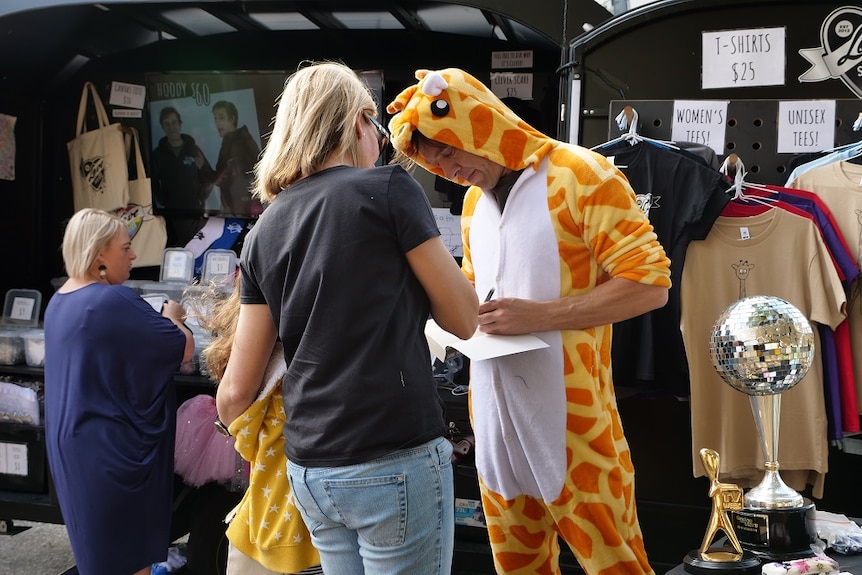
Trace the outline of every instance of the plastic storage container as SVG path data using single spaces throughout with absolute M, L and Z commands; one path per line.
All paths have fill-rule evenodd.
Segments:
M 17 326 L 37 326 L 39 322 L 39 317 L 41 309 L 41 291 L 30 289 L 11 289 L 6 292 L 2 319 L 2 323 Z
M 151 282 L 147 280 L 134 279 L 128 279 L 122 284 L 136 291 L 139 295 L 143 293 L 142 286 L 146 284 Z
M 204 258 L 201 273 L 202 283 L 207 284 L 219 285 L 223 289 L 227 291 L 231 291 L 234 284 L 237 268 L 237 263 L 236 254 L 232 250 L 218 249 L 210 249 L 204 252 Z
M 180 282 L 149 282 L 141 285 L 141 294 L 144 299 L 149 301 L 148 296 L 156 296 L 160 294 L 167 296 L 167 298 L 178 302 L 182 301 L 185 291 L 189 288 L 191 284 Z
M 194 276 L 194 267 L 195 259 L 194 254 L 190 249 L 176 248 L 166 248 L 163 253 L 162 264 L 160 270 L 160 282 L 179 282 L 185 284 L 190 283 Z
M 19 328 L 8 326 L 0 326 L 0 365 L 16 365 L 25 363 L 24 346 L 24 341 L 22 337 L 23 330 Z
M 43 367 L 45 358 L 45 338 L 44 329 L 38 328 L 23 331 L 21 334 L 23 340 L 25 363 L 31 367 Z

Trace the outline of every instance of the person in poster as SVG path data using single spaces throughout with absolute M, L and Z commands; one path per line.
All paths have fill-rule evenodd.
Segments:
M 178 110 L 171 105 L 162 109 L 159 116 L 161 126 L 165 134 L 160 140 L 152 154 L 151 177 L 153 189 L 153 198 L 157 208 L 186 213 L 192 215 L 203 213 L 206 200 L 214 185 L 216 174 L 192 136 L 182 132 L 182 119 Z
M 262 203 L 252 198 L 250 190 L 254 167 L 260 153 L 260 149 L 245 125 L 238 127 L 238 113 L 236 105 L 227 100 L 219 100 L 213 105 L 212 110 L 215 126 L 222 140 L 216 167 L 217 177 L 215 183 L 219 186 L 221 194 L 221 211 L 228 214 L 258 216 L 263 210 Z

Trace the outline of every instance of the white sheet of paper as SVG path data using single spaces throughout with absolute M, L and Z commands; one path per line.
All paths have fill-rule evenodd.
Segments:
M 434 320 L 430 319 L 426 324 L 425 333 L 432 354 L 443 362 L 445 359 L 446 347 L 450 347 L 462 353 L 473 361 L 477 361 L 549 347 L 543 340 L 532 334 L 518 335 L 496 335 L 482 333 L 478 331 L 468 340 L 463 340 L 443 330 Z

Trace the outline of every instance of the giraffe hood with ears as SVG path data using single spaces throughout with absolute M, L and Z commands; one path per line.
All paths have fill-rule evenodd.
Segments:
M 411 140 L 416 130 L 428 138 L 488 159 L 511 170 L 521 170 L 530 165 L 535 166 L 558 143 L 526 123 L 504 104 L 492 91 L 476 78 L 459 69 L 449 68 L 439 71 L 417 70 L 415 74 L 418 83 L 405 89 L 387 107 L 387 112 L 394 114 L 389 124 L 393 146 L 432 173 L 447 178 L 438 165 L 427 162 Z M 455 178 L 457 184 L 469 183 Z

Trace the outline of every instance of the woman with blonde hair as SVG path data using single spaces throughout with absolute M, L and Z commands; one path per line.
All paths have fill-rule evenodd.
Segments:
M 234 422 L 255 399 L 276 339 L 283 345 L 286 372 L 283 379 L 284 433 L 291 491 L 327 574 L 433 575 L 450 573 L 454 544 L 454 488 L 442 401 L 437 394 L 424 327 L 430 314 L 444 330 L 467 339 L 477 330 L 478 297 L 444 244 L 423 188 L 400 166 L 373 167 L 387 144 L 388 134 L 376 118 L 378 109 L 366 84 L 344 64 L 326 62 L 303 67 L 290 76 L 280 97 L 274 129 L 256 171 L 255 194 L 268 205 L 245 241 L 240 259 L 240 307 L 236 335 L 216 397 L 220 421 Z
M 45 312 L 45 428 L 49 467 L 80 575 L 147 575 L 153 564 L 166 560 L 170 541 L 176 402 L 173 378 L 181 363 L 190 359 L 195 348 L 191 333 L 183 323 L 185 311 L 178 302 L 168 301 L 159 314 L 133 290 L 121 284 L 128 279 L 134 258 L 127 226 L 120 218 L 101 210 L 83 209 L 72 215 L 64 234 L 62 252 L 68 279 L 51 298 Z

